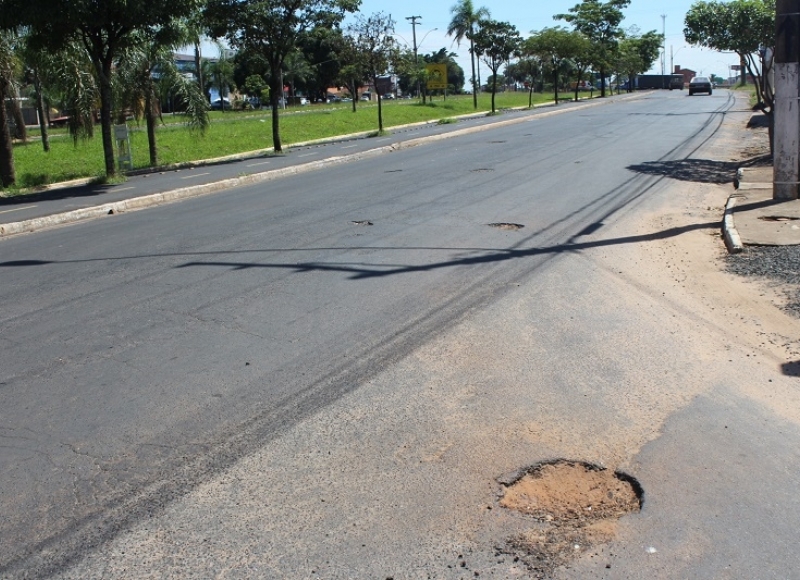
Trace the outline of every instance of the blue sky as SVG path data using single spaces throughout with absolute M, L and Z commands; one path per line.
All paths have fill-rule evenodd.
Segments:
M 642 33 L 651 30 L 662 32 L 662 14 L 667 16 L 663 21 L 666 39 L 666 51 L 665 68 L 669 72 L 671 58 L 674 64 L 708 75 L 728 76 L 728 65 L 737 64 L 738 56 L 688 46 L 683 36 L 684 17 L 694 0 L 633 0 L 628 8 L 624 10 L 625 19 L 622 24 L 625 29 L 636 25 Z M 418 49 L 422 54 L 436 51 L 443 47 L 458 54 L 457 60 L 469 77 L 469 57 L 466 44 L 459 47 L 445 33 L 451 18 L 450 8 L 455 4 L 455 0 L 406 0 L 399 2 L 388 0 L 362 0 L 361 13 L 368 14 L 382 12 L 391 14 L 396 23 L 396 31 L 399 41 L 412 45 L 412 28 L 406 16 L 422 16 L 417 28 Z M 553 20 L 553 14 L 568 12 L 580 0 L 473 0 L 476 6 L 484 6 L 489 9 L 492 18 L 509 22 L 517 27 L 524 38 L 532 32 L 549 26 L 568 25 L 563 21 Z M 651 72 L 661 74 L 661 64 L 660 59 Z

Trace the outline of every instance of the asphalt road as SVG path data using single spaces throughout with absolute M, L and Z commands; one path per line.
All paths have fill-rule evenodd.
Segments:
M 626 469 L 641 480 L 647 497 L 643 513 L 624 520 L 612 566 L 601 571 L 621 577 L 725 577 L 763 577 L 788 577 L 800 564 L 789 537 L 800 510 L 790 490 L 800 461 L 798 423 L 741 394 L 753 379 L 789 391 L 792 379 L 754 361 L 714 325 L 668 296 L 620 274 L 635 268 L 627 254 L 652 241 L 717 227 L 712 221 L 640 235 L 631 227 L 677 189 L 659 169 L 669 162 L 699 157 L 727 119 L 744 111 L 726 90 L 705 99 L 665 92 L 509 125 L 250 187 L 0 241 L 0 563 L 1 577 L 457 578 L 470 576 L 523 577 L 530 573 L 495 549 L 525 521 L 496 508 L 497 476 L 546 458 L 569 457 Z M 589 556 L 561 574 L 599 577 Z M 730 536 L 738 528 L 752 532 L 746 541 Z M 497 223 L 520 224 L 518 230 L 493 227 Z M 662 560 L 643 548 L 657 544 Z

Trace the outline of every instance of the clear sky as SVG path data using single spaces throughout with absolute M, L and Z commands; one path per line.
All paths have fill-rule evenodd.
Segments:
M 728 66 L 738 63 L 738 56 L 688 46 L 683 37 L 684 17 L 694 0 L 633 0 L 624 13 L 623 29 L 636 25 L 642 33 L 652 30 L 665 33 L 666 43 L 665 73 L 670 71 L 670 62 L 706 75 L 715 74 L 724 78 L 729 76 Z M 445 47 L 450 51 L 458 54 L 457 60 L 469 78 L 469 54 L 465 42 L 459 47 L 445 33 L 451 18 L 451 9 L 457 0 L 362 0 L 361 12 L 368 15 L 377 12 L 389 13 L 396 22 L 396 32 L 399 41 L 412 45 L 412 30 L 410 22 L 405 19 L 409 16 L 422 16 L 416 29 L 419 53 L 430 53 Z M 580 0 L 473 0 L 474 5 L 488 8 L 493 19 L 510 22 L 517 28 L 523 37 L 530 35 L 531 31 L 558 25 L 568 27 L 568 23 L 554 20 L 553 15 L 566 12 Z M 650 72 L 654 74 L 661 74 L 660 59 Z

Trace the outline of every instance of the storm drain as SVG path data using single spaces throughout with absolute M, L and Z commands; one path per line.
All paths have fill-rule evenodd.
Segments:
M 633 477 L 621 472 L 614 472 L 589 463 L 567 460 L 555 460 L 538 464 L 501 482 L 505 488 L 500 502 L 501 506 L 528 516 L 533 520 L 529 529 L 507 540 L 507 551 L 525 563 L 538 579 L 547 577 L 558 567 L 583 554 L 595 546 L 608 542 L 615 536 L 617 521 L 621 516 L 640 511 L 645 493 Z
M 498 222 L 494 223 L 489 223 L 488 226 L 500 229 L 507 230 L 515 231 L 524 228 L 524 225 L 516 223 L 504 222 Z

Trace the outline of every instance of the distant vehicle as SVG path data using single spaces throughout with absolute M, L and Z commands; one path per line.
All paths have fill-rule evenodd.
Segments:
M 225 110 L 231 110 L 231 103 L 229 99 L 225 98 L 219 98 L 212 102 L 210 106 L 211 110 L 222 110 L 224 105 Z
M 371 93 L 367 92 L 365 92 L 360 96 L 360 100 L 363 101 L 370 101 L 371 99 Z
M 684 77 L 680 74 L 672 74 L 670 75 L 637 75 L 634 79 L 634 88 L 641 90 L 654 89 L 675 89 L 682 90 L 684 86 Z
M 339 100 L 342 102 L 352 102 L 352 99 L 348 97 L 344 97 Z
M 693 95 L 698 92 L 712 94 L 713 87 L 711 82 L 708 77 L 695 77 L 690 80 L 689 86 L 689 96 Z

